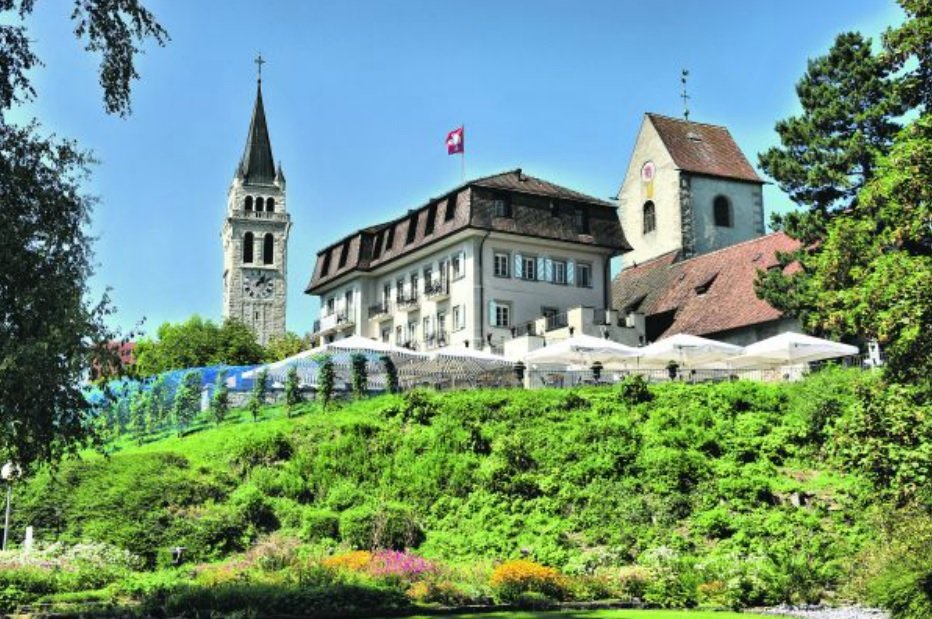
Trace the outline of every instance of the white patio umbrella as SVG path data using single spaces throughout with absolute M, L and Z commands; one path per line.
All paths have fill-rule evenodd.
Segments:
M 631 347 L 606 339 L 583 334 L 569 337 L 528 353 L 523 360 L 529 365 L 553 364 L 566 365 L 589 365 L 597 361 L 604 365 L 621 363 L 625 360 L 632 360 L 639 355 L 639 349 Z
M 744 349 L 740 346 L 687 334 L 680 333 L 660 340 L 640 349 L 639 367 L 664 367 L 672 361 L 682 367 L 694 368 L 724 361 L 741 354 Z
M 834 358 L 857 355 L 859 351 L 858 347 L 794 332 L 785 332 L 745 347 L 743 354 L 729 360 L 731 367 L 773 367 L 806 363 Z

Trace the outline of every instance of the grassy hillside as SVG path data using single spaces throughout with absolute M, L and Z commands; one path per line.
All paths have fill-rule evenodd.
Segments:
M 772 385 L 744 382 L 702 385 L 665 384 L 646 391 L 635 382 L 616 388 L 529 391 L 499 390 L 441 394 L 418 392 L 351 403 L 328 412 L 308 403 L 292 420 L 272 406 L 257 424 L 238 420 L 141 445 L 129 442 L 114 445 L 108 457 L 92 454 L 40 473 L 16 491 L 16 529 L 32 524 L 41 540 L 71 543 L 90 540 L 132 551 L 151 569 L 171 565 L 170 548 L 184 546 L 184 561 L 195 563 L 227 561 L 265 535 L 300 541 L 306 553 L 321 555 L 347 548 L 413 548 L 429 560 L 465 567 L 525 556 L 569 575 L 596 575 L 641 568 L 648 575 L 639 596 L 651 604 L 669 607 L 715 605 L 731 607 L 865 595 L 867 585 L 857 568 L 882 536 L 881 525 L 892 506 L 921 505 L 926 488 L 922 476 L 923 439 L 881 467 L 867 462 L 864 447 L 890 438 L 871 419 L 863 394 L 879 387 L 876 376 L 829 371 L 797 384 Z M 906 398 L 897 409 L 904 423 L 925 413 Z

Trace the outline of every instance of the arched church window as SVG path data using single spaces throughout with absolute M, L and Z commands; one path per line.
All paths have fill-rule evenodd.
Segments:
M 253 263 L 254 241 L 254 236 L 252 232 L 246 232 L 243 239 L 243 263 Z
M 268 264 L 273 264 L 274 239 L 272 233 L 266 233 L 263 242 L 263 264 L 270 265 Z
M 262 212 L 263 210 L 264 201 L 262 197 L 257 197 L 255 201 L 255 210 L 258 212 Z
M 655 230 L 656 228 L 656 217 L 655 206 L 652 201 L 647 201 L 643 206 L 643 233 L 646 234 Z
M 714 225 L 720 227 L 732 227 L 733 225 L 732 221 L 731 204 L 727 197 L 721 195 L 714 197 L 713 206 Z
M 270 197 L 268 199 L 267 197 L 265 204 L 265 208 L 267 212 L 274 212 L 275 205 L 275 201 L 274 198 Z
M 251 196 L 246 196 L 244 202 L 244 207 L 246 212 L 252 211 L 253 207 L 253 197 Z

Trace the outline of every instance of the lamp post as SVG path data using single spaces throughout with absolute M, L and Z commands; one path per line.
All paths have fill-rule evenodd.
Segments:
M 599 361 L 595 361 L 590 368 L 591 370 L 594 382 L 599 382 L 601 378 L 602 368 L 603 370 L 603 364 Z
M 1 550 L 5 551 L 7 548 L 9 528 L 9 524 L 11 509 L 12 489 L 13 481 L 19 474 L 20 469 L 12 462 L 8 462 L 0 468 L 0 476 L 7 484 L 7 491 L 3 537 Z
M 516 379 L 519 384 L 523 387 L 524 382 L 524 378 L 526 366 L 523 362 L 519 360 L 514 366 L 513 370 Z

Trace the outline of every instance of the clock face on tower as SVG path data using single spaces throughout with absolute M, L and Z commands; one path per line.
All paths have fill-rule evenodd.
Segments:
M 245 296 L 252 299 L 270 299 L 275 289 L 274 276 L 272 273 L 256 270 L 244 271 L 243 278 L 243 288 Z

